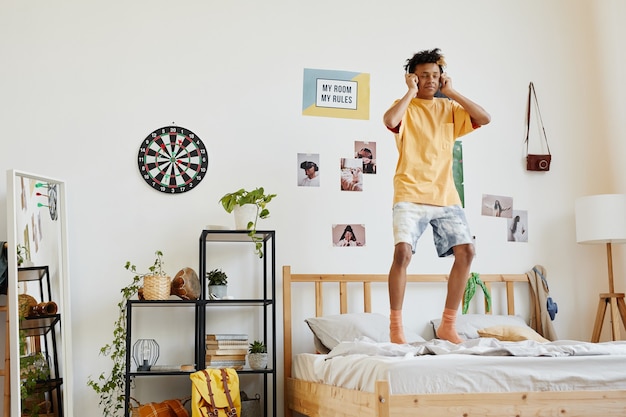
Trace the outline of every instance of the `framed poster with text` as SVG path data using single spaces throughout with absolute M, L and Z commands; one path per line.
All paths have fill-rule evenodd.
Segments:
M 310 69 L 305 68 L 303 80 L 303 100 L 302 115 L 369 120 L 370 82 L 370 75 L 366 73 L 330 70 Z

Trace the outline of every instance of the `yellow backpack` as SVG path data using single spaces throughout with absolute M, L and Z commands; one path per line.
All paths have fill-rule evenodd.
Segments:
M 241 410 L 241 405 L 238 374 L 233 368 L 210 368 L 189 374 L 192 381 L 192 394 L 191 405 L 192 417 L 236 417 L 240 416 Z

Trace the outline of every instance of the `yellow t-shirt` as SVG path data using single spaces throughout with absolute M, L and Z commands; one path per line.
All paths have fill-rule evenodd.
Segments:
M 396 143 L 399 154 L 394 180 L 394 204 L 398 202 L 410 202 L 440 206 L 447 206 L 461 203 L 453 178 L 453 147 L 456 139 L 474 130 L 469 114 L 455 101 L 444 98 L 436 98 L 429 100 L 414 98 L 409 105 L 400 125 L 399 130 L 395 135 Z

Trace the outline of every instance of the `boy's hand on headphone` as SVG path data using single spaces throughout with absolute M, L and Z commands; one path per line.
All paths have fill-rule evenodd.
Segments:
M 452 82 L 451 78 L 446 74 L 448 73 L 443 73 L 440 77 L 440 86 L 441 84 L 440 91 L 444 94 L 446 94 L 446 91 L 451 91 L 452 89 Z
M 418 89 L 418 80 L 417 75 L 413 74 L 405 74 L 405 80 L 409 90 L 412 90 L 417 91 Z

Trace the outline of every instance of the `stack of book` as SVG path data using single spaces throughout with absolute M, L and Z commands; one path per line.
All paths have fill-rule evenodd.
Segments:
M 224 333 L 220 334 L 206 334 L 206 368 L 228 368 L 241 369 L 245 366 L 246 355 L 248 351 L 248 334 L 237 334 Z

